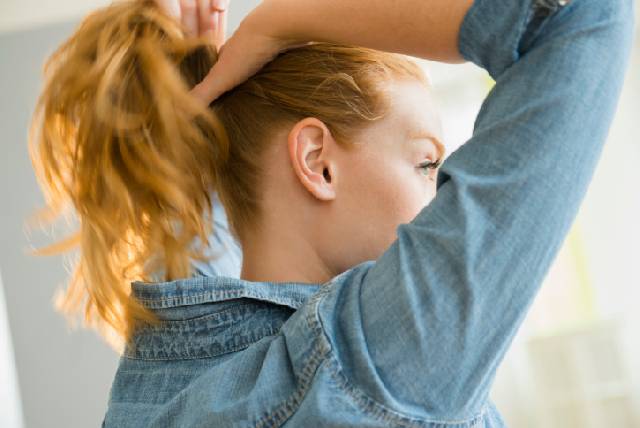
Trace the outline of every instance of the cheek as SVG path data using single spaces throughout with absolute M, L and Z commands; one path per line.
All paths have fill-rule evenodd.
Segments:
M 377 172 L 369 171 L 368 185 L 359 187 L 356 198 L 361 209 L 366 211 L 365 218 L 369 219 L 370 225 L 380 230 L 384 229 L 395 236 L 395 229 L 399 224 L 410 222 L 433 197 L 435 190 L 435 183 L 423 176 L 410 165 L 400 161 L 397 165 L 389 165 L 383 170 Z
M 393 213 L 396 226 L 402 223 L 408 223 L 414 219 L 418 214 L 428 203 L 430 198 L 427 198 L 425 192 L 425 185 L 421 186 L 416 186 L 417 188 L 410 191 L 409 189 L 399 190 L 399 195 L 396 199 L 396 208 Z
M 403 165 L 405 168 L 398 168 L 395 173 L 389 176 L 384 189 L 384 204 L 391 220 L 396 226 L 401 223 L 409 223 L 433 197 L 432 193 L 435 189 L 435 185 L 431 186 L 431 181 L 410 166 Z

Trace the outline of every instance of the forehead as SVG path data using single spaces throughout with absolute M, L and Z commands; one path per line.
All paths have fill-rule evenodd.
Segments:
M 404 130 L 407 138 L 414 137 L 432 137 L 442 142 L 442 130 L 441 119 L 435 102 L 429 88 L 419 81 L 413 80 L 400 80 L 392 83 L 389 88 L 390 106 L 388 119 L 391 125 Z
M 441 120 L 437 107 L 428 87 L 424 84 L 415 79 L 403 79 L 385 83 L 385 91 L 388 96 L 389 104 L 384 116 L 361 130 L 355 141 L 361 152 L 377 156 L 394 153 L 417 152 L 421 153 L 427 150 L 434 150 L 444 157 L 446 150 L 443 142 Z

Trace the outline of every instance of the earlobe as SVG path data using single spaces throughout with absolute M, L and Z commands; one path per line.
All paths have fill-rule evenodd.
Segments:
M 332 174 L 332 166 L 330 157 L 331 147 L 335 143 L 329 130 L 323 122 L 315 118 L 310 117 L 301 120 L 293 127 L 288 136 L 288 146 L 291 163 L 296 175 L 304 187 L 316 198 L 325 201 L 335 199 L 335 192 Z

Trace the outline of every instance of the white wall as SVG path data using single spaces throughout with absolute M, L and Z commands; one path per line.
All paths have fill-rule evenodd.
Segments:
M 4 295 L 4 287 L 2 283 L 2 277 L 0 271 L 0 426 L 6 428 L 23 428 L 23 420 L 20 396 L 16 375 L 13 348 L 10 338 L 10 331 L 6 309 L 6 305 Z
M 95 8 L 108 4 L 110 2 L 102 0 L 2 0 L 0 3 L 0 33 L 9 32 L 28 29 L 49 24 L 74 20 L 80 16 Z

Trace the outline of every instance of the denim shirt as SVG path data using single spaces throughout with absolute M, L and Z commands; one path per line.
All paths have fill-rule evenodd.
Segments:
M 496 82 L 475 119 L 473 137 L 448 157 L 437 175 L 437 197 L 410 222 L 397 226 L 397 238 L 379 259 L 363 262 L 322 284 L 249 282 L 221 269 L 171 282 L 132 283 L 132 295 L 165 320 L 160 327 L 140 329 L 119 360 L 103 425 L 107 427 L 505 427 L 505 423 L 489 397 L 495 373 L 537 293 L 576 216 L 598 162 L 616 108 L 631 48 L 634 10 L 631 0 L 475 0 L 461 24 L 458 45 L 464 58 L 486 69 Z

